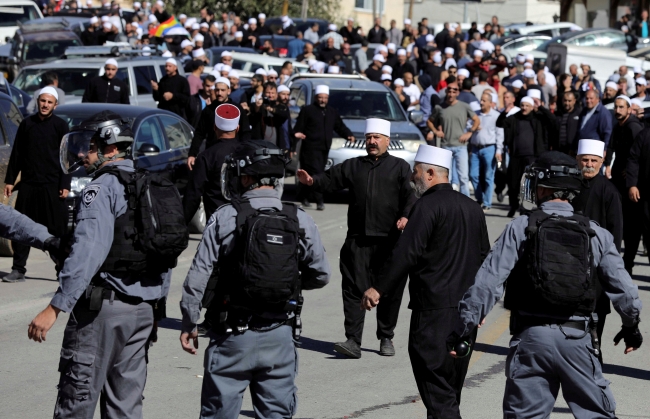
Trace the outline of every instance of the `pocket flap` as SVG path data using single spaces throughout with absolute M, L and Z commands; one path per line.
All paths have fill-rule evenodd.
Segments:
M 93 365 L 95 357 L 95 355 L 82 352 L 74 352 L 73 359 L 75 362 L 83 365 L 87 365 L 88 366 Z

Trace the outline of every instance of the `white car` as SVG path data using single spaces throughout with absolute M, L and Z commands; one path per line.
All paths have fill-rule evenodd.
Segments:
M 279 58 L 271 56 L 259 54 L 254 54 L 233 52 L 232 55 L 233 59 L 232 64 L 232 68 L 239 71 L 254 73 L 256 70 L 261 68 L 268 72 L 271 69 L 275 70 L 279 75 L 283 65 L 286 61 L 292 61 L 294 73 L 300 73 L 308 71 L 308 65 L 291 60 L 293 59 L 283 58 Z
M 553 37 L 559 36 L 572 31 L 581 31 L 583 28 L 571 22 L 555 22 L 557 23 L 548 24 L 530 25 L 516 28 L 511 31 L 512 34 L 516 34 L 527 35 L 531 34 L 542 35 Z
M 18 28 L 17 22 L 23 22 L 35 19 L 41 19 L 43 16 L 38 6 L 32 0 L 0 0 L 0 44 L 4 44 L 10 41 L 14 36 Z

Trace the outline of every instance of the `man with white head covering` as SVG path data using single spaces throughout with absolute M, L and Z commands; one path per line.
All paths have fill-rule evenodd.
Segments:
M 312 104 L 302 107 L 294 127 L 295 138 L 302 141 L 300 153 L 300 164 L 302 168 L 312 175 L 318 175 L 324 172 L 328 154 L 332 144 L 334 131 L 345 140 L 354 141 L 355 139 L 352 133 L 342 120 L 337 110 L 328 105 L 330 91 L 327 85 L 317 85 L 314 92 L 314 100 Z M 303 206 L 307 207 L 311 206 L 309 199 L 311 194 L 317 204 L 317 210 L 324 210 L 323 194 L 308 187 L 300 187 L 299 198 Z
M 103 44 L 103 34 L 100 28 L 100 19 L 96 16 L 90 17 L 90 25 L 81 33 L 80 37 L 82 42 L 84 46 L 95 46 Z
M 129 86 L 119 78 L 117 77 L 118 69 L 118 63 L 115 59 L 111 58 L 104 63 L 104 74 L 91 79 L 82 97 L 82 102 L 95 103 L 107 103 L 130 104 L 129 97 Z
M 18 128 L 6 171 L 4 194 L 7 198 L 11 196 L 18 177 L 20 173 L 20 192 L 16 198 L 15 209 L 37 223 L 47 227 L 49 233 L 57 237 L 63 237 L 67 229 L 68 212 L 65 200 L 70 189 L 71 177 L 63 172 L 59 162 L 59 150 L 63 136 L 69 132 L 68 124 L 62 119 L 52 114 L 58 105 L 58 93 L 52 86 L 40 89 L 37 99 L 37 112 L 22 120 Z M 26 265 L 30 250 L 28 245 L 13 241 L 12 246 L 14 252 L 11 272 L 3 277 L 3 282 L 25 282 Z
M 401 48 L 396 51 L 397 62 L 393 65 L 393 72 L 392 74 L 394 78 L 402 78 L 404 73 L 408 71 L 412 74 L 415 74 L 415 70 L 412 64 L 408 60 L 407 53 L 405 49 Z
M 234 39 L 226 43 L 226 46 L 233 46 L 238 47 L 242 45 L 243 37 L 243 32 L 241 31 L 236 31 L 234 34 Z
M 381 73 L 382 75 L 381 69 L 385 63 L 385 59 L 383 55 L 379 54 L 374 54 L 372 64 L 365 70 L 365 74 L 369 80 L 377 82 L 381 82 Z
M 354 44 L 361 43 L 362 38 L 358 32 L 358 27 L 354 26 L 354 18 L 348 18 L 346 22 L 346 26 L 341 27 L 339 33 L 344 41 L 350 44 Z
M 193 61 L 192 60 L 192 51 L 194 47 L 193 42 L 187 39 L 185 39 L 180 43 L 181 51 L 176 58 L 184 68 L 189 62 Z
M 169 14 L 165 9 L 164 1 L 158 0 L 153 4 L 151 11 L 154 15 L 156 18 L 158 22 L 162 23 L 170 19 L 171 16 Z
M 427 416 L 433 418 L 460 418 L 459 404 L 462 388 L 471 357 L 455 358 L 448 356 L 447 339 L 454 329 L 455 321 L 458 317 L 458 302 L 473 284 L 476 273 L 490 250 L 490 245 L 484 213 L 476 202 L 460 193 L 454 191 L 449 182 L 449 172 L 452 166 L 452 151 L 426 145 L 420 145 L 415 161 L 412 178 L 416 195 L 421 198 L 412 206 L 407 225 L 370 289 L 365 292 L 362 302 L 362 308 L 371 309 L 394 291 L 408 273 L 410 300 L 409 307 L 412 311 L 409 338 L 409 354 L 413 372 L 421 398 L 427 408 Z M 471 347 L 475 340 L 477 331 L 470 331 Z
M 166 60 L 165 69 L 166 75 L 162 77 L 159 84 L 152 80 L 151 83 L 153 90 L 152 94 L 154 100 L 158 102 L 158 108 L 172 112 L 183 118 L 186 118 L 185 108 L 189 101 L 190 97 L 190 87 L 187 79 L 178 73 L 178 63 L 173 57 Z
M 334 48 L 339 50 L 344 42 L 343 37 L 337 32 L 337 28 L 335 24 L 330 24 L 328 27 L 328 32 L 320 38 L 319 42 L 323 45 L 331 45 L 330 48 Z M 328 42 L 329 39 L 333 39 L 333 43 Z
M 53 71 L 48 71 L 42 75 L 42 86 L 45 87 L 49 86 L 53 88 L 57 91 L 58 97 L 57 101 L 57 105 L 61 105 L 65 104 L 65 92 L 58 87 L 59 81 L 57 73 Z M 33 95 L 33 97 L 27 105 L 26 108 L 28 114 L 33 114 L 37 109 L 37 105 L 39 93 L 40 90 L 36 90 Z
M 410 165 L 402 159 L 389 154 L 390 136 L 390 122 L 382 119 L 368 118 L 366 122 L 365 139 L 366 156 L 352 158 L 333 166 L 325 173 L 314 175 L 302 169 L 297 172 L 298 180 L 305 185 L 312 186 L 322 192 L 331 192 L 343 189 L 349 189 L 348 229 L 345 242 L 340 253 L 346 341 L 334 344 L 334 350 L 351 358 L 360 359 L 365 312 L 359 309 L 364 291 L 373 285 L 376 276 L 408 222 L 408 214 L 416 199 L 410 183 L 411 175 Z M 377 337 L 380 341 L 380 355 L 393 356 L 395 351 L 392 341 L 407 276 L 403 275 L 391 295 L 382 300 L 377 313 Z
M 635 81 L 636 87 L 636 93 L 630 98 L 633 99 L 637 98 L 644 102 L 650 101 L 650 95 L 647 90 L 647 80 L 643 77 L 637 77 Z

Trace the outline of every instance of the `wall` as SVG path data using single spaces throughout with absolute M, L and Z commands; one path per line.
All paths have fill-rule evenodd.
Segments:
M 339 27 L 345 25 L 347 18 L 351 17 L 355 19 L 355 26 L 362 26 L 366 35 L 373 25 L 372 10 L 360 9 L 355 8 L 355 0 L 340 0 L 340 9 L 336 15 L 337 18 L 335 22 Z M 384 0 L 384 12 L 378 15 L 382 20 L 382 26 L 386 29 L 390 29 L 390 21 L 395 18 L 398 28 L 403 28 L 404 11 L 403 0 Z M 368 0 L 368 4 L 372 4 L 371 0 Z M 379 5 L 380 0 L 376 1 Z

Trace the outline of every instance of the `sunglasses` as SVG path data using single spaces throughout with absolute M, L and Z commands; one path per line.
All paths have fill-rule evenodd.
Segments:
M 459 89 L 455 88 L 448 88 L 447 91 L 451 92 L 455 92 L 459 91 Z

